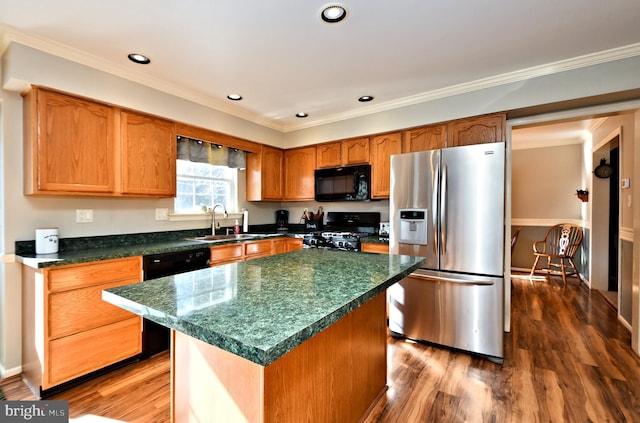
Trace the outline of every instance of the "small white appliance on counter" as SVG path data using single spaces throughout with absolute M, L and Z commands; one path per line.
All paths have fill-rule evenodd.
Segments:
M 389 328 L 393 335 L 447 346 L 481 355 L 492 361 L 501 363 L 503 359 L 504 283 L 504 143 L 490 143 L 395 155 L 391 157 L 390 231 L 389 241 L 391 253 L 426 257 L 427 261 L 421 268 L 389 288 Z
M 53 254 L 58 252 L 58 246 L 59 242 L 58 235 L 58 228 L 44 228 L 40 229 L 35 229 L 35 246 L 36 254 Z

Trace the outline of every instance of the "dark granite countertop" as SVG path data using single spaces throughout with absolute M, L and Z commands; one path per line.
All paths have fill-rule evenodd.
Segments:
M 119 235 L 68 240 L 67 245 L 61 244 L 60 252 L 53 254 L 35 254 L 34 248 L 30 248 L 29 242 L 21 242 L 28 245 L 20 245 L 16 249 L 16 260 L 24 265 L 35 268 L 41 268 L 98 261 L 128 257 L 190 250 L 232 243 L 253 241 L 281 236 L 295 236 L 294 234 L 278 233 L 260 234 L 255 232 L 255 238 L 238 240 L 229 240 L 213 243 L 186 240 L 185 238 L 205 235 L 205 232 L 184 231 L 186 232 L 175 232 L 144 234 Z
M 302 249 L 294 252 L 200 270 L 102 291 L 104 300 L 170 328 L 181 332 L 264 366 L 268 365 L 372 298 L 419 267 L 425 258 L 396 255 L 385 255 L 318 249 Z
M 365 237 L 361 239 L 361 242 L 371 243 L 388 244 L 389 244 L 389 236 L 387 235 L 383 236 L 377 235 L 373 235 L 371 236 Z

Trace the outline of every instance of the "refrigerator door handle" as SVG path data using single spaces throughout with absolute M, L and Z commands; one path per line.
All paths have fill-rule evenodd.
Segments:
M 446 214 L 447 210 L 447 166 L 444 162 L 442 165 L 442 173 L 440 199 L 440 235 L 441 253 L 442 255 L 446 254 L 447 228 Z
M 481 278 L 464 278 L 466 279 L 451 277 L 438 276 L 419 274 L 421 273 L 413 273 L 408 276 L 415 279 L 431 281 L 438 281 L 457 284 L 458 285 L 471 285 L 488 286 L 496 284 L 493 280 L 485 280 Z
M 438 186 L 440 178 L 440 170 L 437 166 L 435 173 L 433 181 L 432 192 L 432 217 L 433 239 L 433 251 L 435 255 L 438 255 L 438 241 L 440 228 L 438 224 L 438 209 L 436 206 L 438 198 L 438 192 L 439 194 Z

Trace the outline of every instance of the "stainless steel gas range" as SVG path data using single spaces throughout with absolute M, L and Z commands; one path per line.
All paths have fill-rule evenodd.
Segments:
M 312 232 L 304 235 L 303 242 L 305 248 L 318 248 L 337 249 L 349 251 L 360 251 L 360 247 L 361 239 L 370 236 L 375 235 L 379 227 L 380 221 L 380 213 L 374 212 L 328 212 L 324 231 Z

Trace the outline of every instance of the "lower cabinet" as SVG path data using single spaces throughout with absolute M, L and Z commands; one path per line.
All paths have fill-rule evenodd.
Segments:
M 389 245 L 385 243 L 365 242 L 364 241 L 361 245 L 361 251 L 363 252 L 374 253 L 378 253 L 389 254 Z
M 249 241 L 244 244 L 245 248 L 245 260 L 247 260 L 269 256 L 273 254 L 272 250 L 273 246 L 273 240 L 267 239 L 268 240 Z
M 36 396 L 40 397 L 43 391 L 136 355 L 141 352 L 142 321 L 140 317 L 102 301 L 102 289 L 140 282 L 142 278 L 142 257 L 126 258 L 40 269 L 23 266 L 23 376 Z
M 243 260 L 244 256 L 244 246 L 241 242 L 237 244 L 227 244 L 216 246 L 210 248 L 211 252 L 210 265 L 213 266 L 231 263 Z
M 284 238 L 278 238 L 273 240 L 273 254 L 279 254 L 289 252 L 303 248 L 303 243 L 301 238 L 282 237 Z
M 303 243 L 301 238 L 293 238 L 284 236 L 272 239 L 268 239 L 231 244 L 227 244 L 211 247 L 211 258 L 210 262 L 211 266 L 226 264 L 244 260 L 248 260 L 292 251 L 303 248 Z
M 106 325 L 93 329 L 79 332 L 73 335 L 49 341 L 49 381 L 50 385 L 56 385 L 133 356 L 141 352 L 141 345 L 140 341 L 141 331 L 140 318 L 136 316 L 125 320 Z

